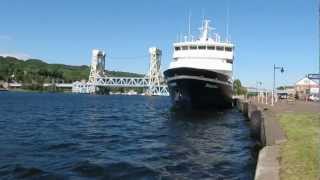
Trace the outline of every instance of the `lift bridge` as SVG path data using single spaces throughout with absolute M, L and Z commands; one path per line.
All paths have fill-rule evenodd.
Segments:
M 72 92 L 79 93 L 87 93 L 92 94 L 96 93 L 99 87 L 137 87 L 147 88 L 145 94 L 151 96 L 169 96 L 168 90 L 163 77 L 160 71 L 161 59 L 162 54 L 160 49 L 153 47 L 149 48 L 150 58 L 150 65 L 148 74 L 144 77 L 114 77 L 108 76 L 105 70 L 105 59 L 106 55 L 104 51 L 98 50 L 92 50 L 92 59 L 90 73 L 89 77 L 88 82 L 77 82 L 73 83 L 72 88 Z

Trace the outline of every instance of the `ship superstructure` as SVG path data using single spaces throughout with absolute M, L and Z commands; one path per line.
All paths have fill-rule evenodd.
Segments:
M 214 29 L 209 26 L 210 20 L 204 20 L 200 29 L 201 30 L 200 37 L 195 40 L 187 38 L 181 42 L 174 43 L 173 48 L 173 58 L 168 69 L 164 73 L 169 89 L 172 100 L 175 105 L 181 106 L 202 107 L 206 106 L 225 107 L 231 105 L 232 99 L 232 78 L 234 54 L 234 45 L 228 40 L 222 41 L 220 36 L 216 33 L 209 33 Z

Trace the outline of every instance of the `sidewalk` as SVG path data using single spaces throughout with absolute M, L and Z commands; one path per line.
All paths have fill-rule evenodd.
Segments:
M 280 114 L 285 113 L 295 112 L 296 113 L 320 113 L 320 103 L 310 102 L 301 101 L 297 100 L 292 104 L 288 103 L 286 100 L 282 100 L 277 102 L 274 106 L 263 104 L 256 104 L 261 108 L 265 109 L 264 113 L 269 121 L 265 122 L 272 128 L 269 128 L 269 132 L 266 132 L 266 136 L 268 136 L 269 141 L 266 142 L 267 145 L 279 144 L 283 142 L 285 142 L 286 138 L 278 122 L 277 123 Z
M 279 100 L 273 107 L 269 104 L 270 105 L 265 105 L 259 104 L 261 105 L 268 108 L 273 112 L 278 113 L 276 114 L 287 112 L 296 112 L 300 113 L 307 112 L 316 113 L 320 113 L 320 103 L 318 102 L 308 102 L 297 100 L 292 104 L 287 103 L 287 101 L 285 100 Z

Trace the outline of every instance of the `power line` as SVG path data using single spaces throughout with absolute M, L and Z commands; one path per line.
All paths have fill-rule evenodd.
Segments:
M 318 69 L 319 67 L 318 71 L 320 74 L 320 0 L 318 0 L 318 62 L 319 60 L 318 64 L 319 62 L 318 67 L 319 65 Z M 320 79 L 319 82 L 320 84 Z M 320 93 L 320 90 L 319 91 Z

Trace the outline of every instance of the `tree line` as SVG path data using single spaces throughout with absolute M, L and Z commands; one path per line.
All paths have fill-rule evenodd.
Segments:
M 61 64 L 49 64 L 43 61 L 38 59 L 34 59 L 22 60 L 12 57 L 4 57 L 0 56 L 0 81 L 9 82 L 16 82 L 21 83 L 25 85 L 40 86 L 44 83 L 70 83 L 83 80 L 87 81 L 89 76 L 90 67 L 85 65 L 81 66 L 73 66 Z M 133 73 L 114 71 L 108 71 L 107 74 L 111 76 L 115 76 L 140 77 L 144 75 Z

